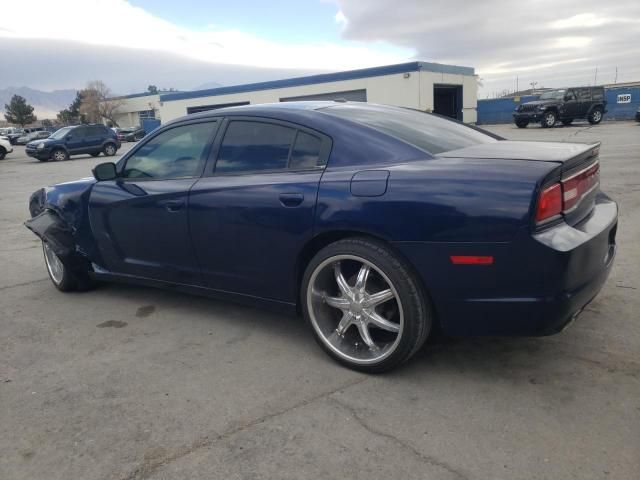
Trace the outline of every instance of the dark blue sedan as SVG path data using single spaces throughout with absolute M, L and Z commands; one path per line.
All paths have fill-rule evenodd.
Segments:
M 599 144 L 527 142 L 508 141 L 473 127 L 414 110 L 358 103 L 304 102 L 229 108 L 184 117 L 155 130 L 116 163 L 98 164 L 92 177 L 39 190 L 31 196 L 29 228 L 42 239 L 46 265 L 54 286 L 63 291 L 88 288 L 97 280 L 129 282 L 278 307 L 303 314 L 322 348 L 348 367 L 371 372 L 389 369 L 412 357 L 436 325 L 449 335 L 546 335 L 560 331 L 597 295 L 607 278 L 614 257 L 618 205 L 599 190 Z

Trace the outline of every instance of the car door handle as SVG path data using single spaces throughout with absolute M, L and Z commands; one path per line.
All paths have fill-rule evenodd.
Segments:
M 283 193 L 279 195 L 280 203 L 285 207 L 294 207 L 298 206 L 302 203 L 304 199 L 304 195 L 300 193 Z
M 170 200 L 172 201 L 167 201 L 162 203 L 166 210 L 170 212 L 174 212 L 178 211 L 184 206 L 185 202 L 182 200 Z

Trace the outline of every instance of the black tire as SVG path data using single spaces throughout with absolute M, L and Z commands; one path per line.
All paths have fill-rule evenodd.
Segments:
M 105 156 L 113 156 L 116 154 L 117 150 L 117 146 L 113 143 L 106 143 L 103 149 L 103 152 Z
M 6 151 L 4 148 L 5 147 L 0 147 L 0 160 L 3 160 L 5 157 L 7 152 Z
M 89 154 L 93 157 L 97 157 L 99 156 L 101 152 L 94 152 Z
M 76 278 L 65 264 L 53 251 L 46 242 L 43 242 L 43 251 L 47 272 L 54 286 L 60 291 L 67 292 L 76 290 L 78 285 Z
M 591 110 L 591 111 L 588 116 L 588 120 L 591 125 L 599 124 L 602 120 L 603 116 L 603 111 L 601 107 L 596 107 Z
M 568 118 L 570 119 L 562 119 L 561 121 L 564 126 L 569 126 L 573 122 L 573 118 Z
M 86 291 L 95 288 L 99 283 L 91 278 L 86 270 L 78 269 L 78 267 L 74 270 L 70 268 L 66 261 L 60 259 L 49 247 L 47 243 L 43 241 L 43 252 L 45 261 L 45 265 L 49 276 L 52 282 L 57 289 L 64 292 L 77 291 Z M 58 270 L 52 265 L 57 263 Z
M 525 120 L 519 119 L 521 120 L 516 120 L 515 123 L 518 128 L 525 128 L 528 126 L 529 122 L 529 120 Z
M 542 128 L 550 128 L 554 126 L 557 121 L 557 115 L 553 110 L 549 110 L 544 113 L 541 120 L 541 124 Z
M 59 148 L 52 151 L 51 154 L 50 159 L 54 161 L 65 161 L 69 159 L 69 155 L 67 151 Z
M 369 373 L 379 373 L 399 366 L 415 354 L 425 342 L 433 324 L 431 306 L 421 285 L 409 266 L 383 243 L 367 238 L 354 237 L 338 241 L 327 246 L 320 250 L 309 263 L 302 280 L 301 297 L 302 312 L 318 343 L 334 360 L 352 369 Z M 381 359 L 367 360 L 348 359 L 348 354 L 335 352 L 329 345 L 329 341 L 321 335 L 317 319 L 321 314 L 315 310 L 314 301 L 318 294 L 316 288 L 311 286 L 312 279 L 319 279 L 319 272 L 331 267 L 333 258 L 343 262 L 345 257 L 363 259 L 376 270 L 384 274 L 390 290 L 396 295 L 393 300 L 401 319 L 401 327 L 396 335 L 392 345 L 387 349 Z M 347 335 L 345 329 L 341 335 Z

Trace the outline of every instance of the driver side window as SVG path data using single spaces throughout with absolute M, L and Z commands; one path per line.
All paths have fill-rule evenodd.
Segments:
M 186 178 L 198 176 L 205 161 L 207 146 L 211 143 L 219 122 L 210 122 L 185 125 L 170 129 L 158 135 L 147 142 L 127 160 L 123 173 L 123 178 L 150 179 L 171 179 Z
M 566 95 L 566 101 L 574 101 L 576 100 L 576 96 L 574 91 L 569 91 Z

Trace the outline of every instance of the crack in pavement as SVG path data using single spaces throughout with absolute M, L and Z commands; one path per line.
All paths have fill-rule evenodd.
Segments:
M 236 434 L 253 427 L 262 424 L 271 419 L 278 417 L 344 390 L 362 383 L 370 378 L 365 376 L 364 378 L 359 378 L 328 391 L 303 400 L 290 406 L 265 415 L 211 437 L 207 436 L 197 440 L 190 444 L 160 458 L 155 458 L 147 460 L 143 460 L 142 464 L 127 475 L 119 478 L 122 480 L 141 480 L 146 478 L 161 468 L 198 450 L 214 446 L 220 442 Z
M 334 397 L 330 397 L 329 400 L 338 405 L 349 413 L 357 422 L 360 426 L 370 433 L 377 436 L 385 438 L 392 441 L 398 445 L 404 450 L 408 451 L 423 462 L 431 466 L 440 468 L 453 475 L 457 478 L 463 480 L 468 480 L 468 477 L 452 466 L 433 457 L 424 454 L 408 443 L 391 434 L 378 429 L 370 425 L 366 422 L 358 414 L 355 408 L 339 400 Z
M 0 287 L 0 291 L 1 291 L 17 287 L 25 286 L 49 280 L 49 278 L 41 278 L 43 279 L 32 280 L 32 281 L 16 284 Z

